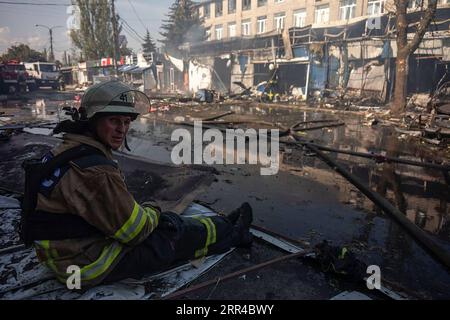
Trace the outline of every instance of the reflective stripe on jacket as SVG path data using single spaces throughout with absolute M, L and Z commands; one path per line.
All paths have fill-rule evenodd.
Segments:
M 74 265 L 81 269 L 81 285 L 85 287 L 95 285 L 102 281 L 130 248 L 145 240 L 158 224 L 160 211 L 153 207 L 143 207 L 138 204 L 128 190 L 119 169 L 106 165 L 98 165 L 80 169 L 75 163 L 70 162 L 70 167 L 59 179 L 49 194 L 38 193 L 36 210 L 54 213 L 78 215 L 91 225 L 100 231 L 100 235 L 80 239 L 50 240 L 43 239 L 35 242 L 35 246 L 38 258 L 52 270 L 60 281 L 64 282 L 71 274 L 67 274 L 67 267 Z M 108 159 L 112 160 L 111 151 L 94 139 L 83 135 L 65 134 L 63 143 L 51 151 L 55 155 L 81 144 L 86 144 L 100 149 Z

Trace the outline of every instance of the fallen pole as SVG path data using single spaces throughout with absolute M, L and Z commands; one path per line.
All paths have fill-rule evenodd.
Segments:
M 291 130 L 293 130 L 297 127 L 304 124 L 315 123 L 321 123 L 332 122 L 336 122 L 340 120 L 336 119 L 323 119 L 321 120 L 313 120 L 297 122 L 297 123 L 290 127 Z
M 243 269 L 212 280 L 206 281 L 197 285 L 175 292 L 163 298 L 164 299 L 174 299 L 181 296 L 215 284 L 221 282 L 225 281 L 256 270 L 272 265 L 279 262 L 291 259 L 304 256 L 311 253 L 313 251 L 305 251 L 286 255 L 258 264 L 254 266 Z
M 298 142 L 297 144 L 303 145 L 313 152 L 335 171 L 341 174 L 344 178 L 355 186 L 364 194 L 376 205 L 381 208 L 384 212 L 390 216 L 402 227 L 433 257 L 445 267 L 448 272 L 450 272 L 450 254 L 444 249 L 437 244 L 422 230 L 406 218 L 404 214 L 383 197 L 366 186 L 354 175 L 349 172 L 342 166 L 321 151 L 317 147 L 310 143 L 305 141 L 302 137 L 288 129 L 280 127 L 284 134 L 289 134 L 295 138 Z M 185 122 L 183 123 L 176 123 L 193 126 L 193 124 Z
M 386 162 L 399 163 L 409 165 L 416 166 L 433 169 L 446 171 L 450 171 L 450 165 L 443 165 L 431 163 L 427 163 L 394 157 L 386 156 L 379 154 L 358 152 L 328 147 L 313 143 L 304 142 L 319 149 L 320 150 L 344 154 L 371 159 L 372 159 L 378 162 Z M 298 145 L 298 142 L 283 142 L 281 143 Z
M 264 125 L 272 127 L 277 127 L 272 123 L 263 121 L 245 120 L 241 120 L 217 121 L 211 121 L 207 120 L 209 121 L 202 121 L 202 123 L 209 124 L 215 124 L 219 125 L 230 124 L 246 124 L 244 123 L 255 124 Z
M 295 134 L 293 134 L 294 138 L 317 155 L 322 160 L 334 170 L 343 176 L 348 181 L 356 187 L 372 201 L 376 205 L 381 208 L 384 212 L 390 216 L 403 228 L 433 257 L 445 267 L 448 272 L 450 272 L 450 254 L 433 240 L 421 229 L 405 217 L 407 216 L 395 207 L 386 199 L 366 186 L 354 175 L 349 172 L 342 166 L 325 154 L 312 144 L 302 142 L 302 138 Z
M 235 113 L 234 111 L 230 111 L 226 112 L 222 114 L 215 116 L 214 116 L 207 118 L 201 120 L 203 121 L 210 121 L 218 119 Z
M 294 131 L 308 131 L 321 129 L 326 128 L 337 127 L 345 125 L 345 123 L 343 122 L 339 122 L 337 123 L 332 123 L 324 125 L 318 126 L 309 127 L 303 128 L 295 128 Z
M 174 121 L 165 119 L 157 118 L 149 118 L 147 119 L 154 120 L 164 122 L 173 125 L 187 126 L 191 127 L 195 127 L 195 126 L 194 122 L 182 121 Z M 217 126 L 213 126 L 207 125 L 212 123 L 215 124 L 222 124 L 225 122 L 218 122 L 214 121 L 210 123 L 208 121 L 206 124 L 202 123 L 202 129 L 215 129 L 220 131 L 226 134 L 227 130 L 223 128 Z M 279 132 L 279 137 L 281 137 L 285 136 L 289 134 L 289 130 L 283 130 Z M 271 136 L 271 131 L 268 131 L 267 134 L 260 134 L 259 137 L 267 137 Z

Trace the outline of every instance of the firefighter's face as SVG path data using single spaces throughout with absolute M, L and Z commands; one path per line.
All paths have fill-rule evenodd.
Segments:
M 122 115 L 111 115 L 109 116 L 101 117 L 98 121 L 96 127 L 98 136 L 102 143 L 110 147 L 114 150 L 117 150 L 123 143 L 131 122 L 131 117 Z

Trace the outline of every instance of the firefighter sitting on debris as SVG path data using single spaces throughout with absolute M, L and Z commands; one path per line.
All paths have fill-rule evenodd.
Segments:
M 139 278 L 145 275 L 163 270 L 178 263 L 212 254 L 227 252 L 232 246 L 249 247 L 253 239 L 248 229 L 252 221 L 252 209 L 246 202 L 227 216 L 202 216 L 188 218 L 169 212 L 162 212 L 154 203 L 138 204 L 128 190 L 120 171 L 112 157 L 112 150 L 118 149 L 126 140 L 126 135 L 131 121 L 135 120 L 138 114 L 134 102 L 141 93 L 118 81 L 108 81 L 90 87 L 83 96 L 78 115 L 74 117 L 75 121 L 66 120 L 55 128 L 55 132 L 65 132 L 63 142 L 40 160 L 24 162 L 26 174 L 25 196 L 22 205 L 21 236 L 26 245 L 34 245 L 38 258 L 52 270 L 60 281 L 65 282 L 70 275 L 67 267 L 75 265 L 81 269 L 81 289 L 103 283 L 108 283 L 127 278 Z

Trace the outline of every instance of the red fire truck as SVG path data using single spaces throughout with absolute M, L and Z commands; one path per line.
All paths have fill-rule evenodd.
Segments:
M 34 89 L 33 83 L 35 83 L 34 79 L 26 72 L 25 66 L 18 61 L 14 60 L 4 62 L 0 62 L 0 93 L 6 94 L 18 92 L 22 91 L 26 91 L 27 87 L 31 90 L 30 91 Z

